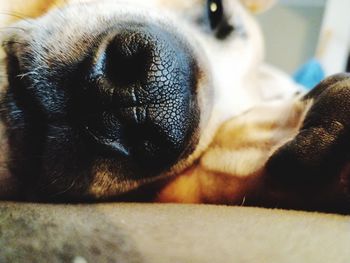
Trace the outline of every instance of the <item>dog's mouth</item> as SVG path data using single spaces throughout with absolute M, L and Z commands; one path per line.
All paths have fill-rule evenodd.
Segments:
M 79 57 L 70 62 L 68 53 L 66 61 L 55 60 L 46 43 L 36 40 L 35 44 L 18 45 L 18 41 L 8 41 L 6 46 L 9 89 L 2 103 L 4 110 L 2 116 L 7 127 L 10 149 L 10 168 L 12 173 L 32 187 L 37 195 L 44 199 L 59 198 L 67 199 L 102 198 L 112 198 L 138 185 L 137 181 L 151 181 L 170 171 L 179 161 L 186 158 L 193 150 L 198 138 L 199 114 L 197 90 L 198 67 L 190 48 L 174 34 L 156 25 L 135 23 L 129 23 L 108 30 L 91 38 L 95 40 L 79 48 Z

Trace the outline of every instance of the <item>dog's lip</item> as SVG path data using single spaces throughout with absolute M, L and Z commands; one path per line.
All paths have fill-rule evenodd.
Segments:
M 95 134 L 88 126 L 85 126 L 85 130 L 87 135 L 96 143 L 99 145 L 104 147 L 107 151 L 111 152 L 116 153 L 120 156 L 125 157 L 129 157 L 130 155 L 130 151 L 127 147 L 117 140 L 113 139 L 107 138 L 103 136 Z

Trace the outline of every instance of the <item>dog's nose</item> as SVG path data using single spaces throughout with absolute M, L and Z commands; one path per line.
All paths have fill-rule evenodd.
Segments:
M 159 58 L 160 54 L 158 54 L 156 37 L 149 34 L 147 35 L 139 31 L 126 31 L 118 33 L 109 43 L 106 50 L 106 74 L 109 79 L 116 87 L 127 88 L 133 85 L 137 85 L 146 84 L 151 68 L 152 60 Z
M 130 25 L 117 30 L 112 35 L 107 37 L 98 51 L 89 74 L 89 91 L 93 90 L 92 105 L 100 105 L 89 120 L 89 129 L 95 131 L 95 138 L 101 138 L 101 144 L 106 144 L 111 149 L 129 154 L 129 157 L 140 163 L 159 167 L 172 165 L 190 147 L 190 141 L 194 134 L 199 122 L 196 91 L 197 69 L 193 54 L 183 41 L 174 34 L 154 25 Z M 108 116 L 107 120 L 104 116 Z

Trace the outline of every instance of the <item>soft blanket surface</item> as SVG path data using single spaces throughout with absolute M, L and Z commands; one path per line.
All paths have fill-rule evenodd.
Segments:
M 148 262 L 152 263 L 161 262 L 273 262 L 350 262 L 350 217 L 337 215 L 256 208 L 200 205 L 123 204 L 67 205 L 47 205 L 12 203 L 0 203 L 0 262 L 13 263 L 40 262 L 70 262 L 74 263 L 97 262 Z

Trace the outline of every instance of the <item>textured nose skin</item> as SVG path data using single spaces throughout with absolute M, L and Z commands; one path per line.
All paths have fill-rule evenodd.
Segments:
M 100 142 L 114 142 L 114 145 L 120 145 L 123 152 L 138 163 L 152 167 L 168 166 L 176 161 L 188 149 L 189 141 L 199 123 L 196 93 L 196 83 L 197 73 L 196 64 L 188 47 L 174 35 L 154 25 L 130 25 L 113 33 L 94 64 L 90 76 L 91 89 L 95 91 L 92 99 L 96 105 L 101 100 L 99 110 L 93 114 L 89 121 L 89 129 L 94 132 L 94 137 L 101 138 Z

